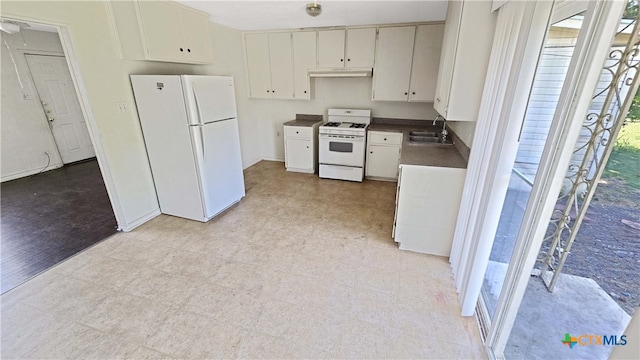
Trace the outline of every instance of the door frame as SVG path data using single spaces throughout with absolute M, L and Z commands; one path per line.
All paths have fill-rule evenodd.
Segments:
M 53 134 L 53 130 L 47 119 L 47 115 L 43 105 L 42 104 L 42 100 L 36 86 L 35 81 L 31 67 L 26 59 L 26 55 L 47 56 L 52 56 L 63 57 L 68 65 L 68 61 L 66 58 L 64 53 L 60 52 L 50 52 L 38 50 L 18 50 L 22 55 L 25 59 L 26 64 L 29 71 L 31 83 L 32 88 L 35 89 L 35 93 L 40 106 L 42 110 L 44 116 L 44 120 L 46 124 L 49 129 L 49 136 L 51 141 L 55 146 L 60 162 L 58 168 L 64 166 L 64 162 L 62 161 L 62 157 L 60 151 L 59 146 Z M 84 119 L 86 123 L 86 116 Z
M 118 226 L 118 231 L 126 231 L 130 228 L 127 224 L 110 168 L 105 149 L 101 140 L 100 131 L 91 107 L 78 62 L 71 39 L 70 29 L 63 23 L 44 22 L 39 20 L 26 17 L 3 16 L 4 19 L 48 26 L 56 28 L 63 50 L 63 54 L 68 65 L 72 80 L 87 127 L 90 139 L 96 153 L 96 157 Z M 27 54 L 33 51 L 26 51 Z
M 492 348 L 497 356 L 501 357 L 506 346 L 531 276 L 531 272 L 535 263 L 557 200 L 581 129 L 590 106 L 593 94 L 601 77 L 602 68 L 618 25 L 618 20 L 627 2 L 622 1 L 612 2 L 591 2 L 574 1 L 558 3 L 552 11 L 552 16 L 547 27 L 556 22 L 580 12 L 586 4 L 585 18 L 568 72 L 544 149 L 537 174 L 525 212 L 521 229 L 518 236 L 497 306 L 487 345 Z
M 535 3 L 508 1 L 500 8 L 490 63 L 468 168 L 468 172 L 450 261 L 464 316 L 476 315 L 479 322 L 487 325 L 480 292 L 517 148 L 517 136 L 525 111 L 536 68 L 553 12 L 566 13 L 577 2 L 571 1 L 539 2 Z M 563 92 L 543 155 L 535 184 L 525 214 L 495 313 L 484 339 L 488 356 L 492 358 L 501 358 L 522 300 L 555 203 L 577 138 L 601 72 L 602 66 L 617 26 L 611 19 L 621 14 L 626 2 L 589 2 L 590 15 L 586 19 L 575 54 L 576 58 L 567 75 Z
M 58 145 L 53 134 L 52 129 L 47 120 L 46 113 L 42 105 L 42 101 L 35 85 L 35 81 L 32 74 L 31 69 L 27 60 L 26 59 L 26 55 L 52 56 L 56 56 L 65 57 L 63 52 L 52 51 L 32 50 L 27 50 L 17 49 L 17 52 L 21 54 L 25 58 L 25 62 L 30 75 L 30 85 L 35 91 L 36 96 L 42 110 L 43 115 L 42 119 L 46 125 L 49 130 L 48 135 L 49 139 L 51 143 L 56 149 L 57 155 L 59 162 L 50 165 L 46 168 L 51 169 L 55 169 L 64 166 Z

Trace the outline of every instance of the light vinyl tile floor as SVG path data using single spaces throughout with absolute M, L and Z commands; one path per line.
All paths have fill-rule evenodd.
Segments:
M 1 297 L 1 358 L 13 358 L 337 358 L 485 358 L 475 319 L 461 317 L 447 259 L 398 250 L 391 237 L 395 200 L 395 183 L 368 181 L 360 183 L 320 179 L 315 175 L 286 173 L 282 163 L 262 161 L 245 171 L 247 195 L 240 203 L 206 224 L 164 215 L 158 217 L 131 232 L 117 234 L 45 272 Z

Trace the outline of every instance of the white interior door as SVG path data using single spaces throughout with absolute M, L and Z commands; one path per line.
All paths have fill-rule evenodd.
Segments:
M 84 117 L 82 113 L 65 57 L 61 56 L 25 55 L 39 96 L 48 120 L 62 160 L 65 164 L 89 158 L 96 156 L 90 138 Z

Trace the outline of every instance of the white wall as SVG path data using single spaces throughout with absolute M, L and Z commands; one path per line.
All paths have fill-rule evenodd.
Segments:
M 44 169 L 48 162 L 45 152 L 49 154 L 51 159 L 47 170 L 62 166 L 62 162 L 38 97 L 24 54 L 36 52 L 40 54 L 63 55 L 63 49 L 57 34 L 48 32 L 24 30 L 19 33 L 10 35 L 3 32 L 0 34 L 2 47 L 0 64 L 2 81 L 1 93 L 0 152 L 0 166 L 1 181 L 6 181 L 34 174 Z M 27 96 L 26 101 L 23 96 Z
M 451 121 L 447 123 L 450 127 L 458 136 L 467 147 L 471 148 L 473 141 L 474 134 L 476 126 L 476 121 L 462 121 L 454 122 L 456 121 Z
M 615 346 L 610 355 L 609 360 L 636 359 L 640 359 L 640 307 L 637 307 L 633 316 L 624 333 L 626 336 L 627 344 L 624 346 Z M 607 334 L 610 335 L 619 335 L 617 334 Z
M 294 119 L 296 114 L 321 114 L 326 118 L 327 108 L 360 108 L 372 110 L 372 116 L 379 117 L 425 120 L 434 119 L 437 115 L 431 103 L 383 102 L 379 101 L 371 102 L 371 96 L 372 78 L 317 78 L 311 80 L 311 94 L 312 100 L 272 100 L 248 99 L 248 110 L 252 118 L 260 124 L 261 146 L 261 154 L 263 158 L 274 160 L 284 160 L 284 150 L 282 132 L 282 123 Z M 244 97 L 248 97 L 248 92 L 245 92 Z
M 180 74 L 223 74 L 235 76 L 239 94 L 246 93 L 246 82 L 243 63 L 241 34 L 237 31 L 218 26 L 212 26 L 216 63 L 211 66 L 201 66 L 121 60 L 119 51 L 111 25 L 106 3 L 97 1 L 63 1 L 57 2 L 3 1 L 1 16 L 11 18 L 67 26 L 87 93 L 87 97 L 99 131 L 95 136 L 99 136 L 104 147 L 106 164 L 111 170 L 114 186 L 108 190 L 117 195 L 121 203 L 121 211 L 117 213 L 120 226 L 128 228 L 144 221 L 157 212 L 158 205 L 138 118 L 134 106 L 134 101 L 129 79 L 129 74 Z M 245 107 L 246 101 L 239 97 L 240 126 L 244 164 L 259 157 L 259 141 L 255 124 L 249 122 L 253 121 Z M 117 102 L 127 102 L 131 111 L 117 114 Z

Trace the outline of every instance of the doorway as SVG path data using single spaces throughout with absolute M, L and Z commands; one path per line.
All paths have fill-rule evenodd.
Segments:
M 63 163 L 67 164 L 95 157 L 95 153 L 89 136 L 85 120 L 80 107 L 77 95 L 74 88 L 65 56 L 25 54 L 26 58 L 36 91 L 49 125 Z
M 572 154 L 590 109 L 594 92 L 597 88 L 605 59 L 610 52 L 611 41 L 619 26 L 618 22 L 625 3 L 576 1 L 547 3 L 506 3 L 500 10 L 495 36 L 504 35 L 504 41 L 495 43 L 487 81 L 509 79 L 488 84 L 492 89 L 486 92 L 479 121 L 488 122 L 492 127 L 477 128 L 474 140 L 488 145 L 482 149 L 491 153 L 486 162 L 488 166 L 470 166 L 472 173 L 487 174 L 487 182 L 478 181 L 472 198 L 461 211 L 481 214 L 483 222 L 479 227 L 472 221 L 460 224 L 453 262 L 454 275 L 463 274 L 457 280 L 462 291 L 463 315 L 473 305 L 485 337 L 488 355 L 492 358 L 503 358 L 509 355 L 505 350 L 511 340 L 522 345 L 524 339 L 512 333 L 518 311 L 536 309 L 540 302 L 524 303 L 523 298 L 540 252 L 549 220 L 555 212 L 556 201 L 562 190 L 566 171 L 572 164 Z M 532 112 L 532 104 L 546 98 L 552 103 L 547 115 L 551 122 L 543 129 L 542 150 L 532 167 L 513 167 L 518 155 L 523 120 Z M 559 92 L 548 90 L 535 96 L 531 91 L 550 55 L 561 59 L 567 55 L 567 68 L 560 64 L 554 68 L 563 69 Z M 550 32 L 563 21 L 572 23 L 562 26 L 576 33 L 567 40 L 568 49 L 552 48 Z M 526 331 L 534 341 L 551 332 L 532 327 L 530 321 L 525 323 Z M 546 306 L 533 315 L 549 314 L 550 323 L 557 323 L 561 311 Z M 495 276 L 484 277 L 490 258 L 504 264 L 503 269 L 489 269 Z M 492 248 L 498 240 L 498 228 L 511 243 L 501 249 Z M 561 341 L 555 338 L 537 344 L 538 348 L 550 348 L 556 345 L 564 346 Z M 522 198 L 505 196 L 508 190 L 525 194 Z M 634 91 L 639 83 L 635 80 L 624 83 Z M 492 96 L 504 99 L 504 103 L 495 101 Z M 493 256 L 503 255 L 500 261 Z M 515 208 L 520 208 L 520 214 L 516 214 Z M 611 118 L 605 113 L 602 119 Z M 554 357 L 564 357 L 557 352 Z M 508 66 L 495 66 L 504 63 Z
M 2 59 L 0 64 L 2 72 L 2 151 L 0 151 L 2 172 L 1 194 L 0 291 L 4 293 L 59 262 L 114 234 L 118 227 L 111 200 L 105 184 L 104 171 L 99 165 L 83 110 L 88 105 L 79 98 L 66 53 L 71 48 L 63 46 L 58 27 L 12 20 L 0 19 L 4 23 L 10 23 L 9 32 L 1 31 Z

